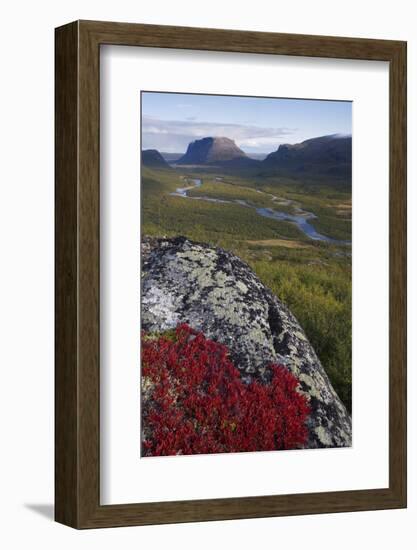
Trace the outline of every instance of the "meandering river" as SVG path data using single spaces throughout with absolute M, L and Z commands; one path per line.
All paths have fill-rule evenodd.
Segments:
M 333 244 L 350 245 L 350 241 L 343 241 L 330 238 L 317 232 L 313 226 L 309 221 L 318 218 L 315 214 L 302 209 L 293 201 L 288 199 L 284 199 L 257 189 L 257 192 L 269 197 L 271 202 L 275 202 L 274 208 L 260 207 L 255 206 L 244 200 L 235 199 L 229 200 L 211 197 L 201 196 L 189 196 L 188 191 L 203 186 L 203 180 L 195 178 L 193 179 L 189 178 L 186 182 L 192 182 L 192 185 L 177 188 L 175 192 L 170 193 L 170 195 L 193 200 L 201 200 L 209 202 L 237 204 L 243 207 L 255 209 L 256 213 L 261 216 L 282 221 L 288 221 L 295 224 L 300 230 L 312 240 L 328 242 Z M 288 205 L 294 205 L 294 209 L 298 214 L 292 214 L 275 209 L 277 203 Z M 246 188 L 252 191 L 254 189 Z

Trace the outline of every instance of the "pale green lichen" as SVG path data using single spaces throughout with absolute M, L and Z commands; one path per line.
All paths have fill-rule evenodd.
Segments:
M 248 292 L 248 287 L 241 281 L 237 281 L 235 284 L 238 289 L 245 294 Z
M 224 287 L 226 282 L 231 280 L 231 277 L 226 274 L 226 273 L 222 271 L 219 271 L 215 273 L 214 276 L 216 283 L 219 287 Z
M 195 249 L 193 249 L 182 252 L 178 252 L 176 255 L 177 258 L 187 260 L 190 262 L 196 262 L 207 267 L 211 265 L 213 266 L 216 255 L 215 251 L 211 251 L 210 249 L 203 249 L 198 247 Z
M 196 283 L 201 290 L 207 287 L 212 286 L 213 282 L 211 272 L 204 268 L 195 268 L 190 273 L 190 282 Z
M 325 446 L 331 446 L 333 443 L 332 437 L 330 435 L 327 429 L 322 426 L 318 426 L 315 428 L 315 432 L 320 442 Z
M 307 341 L 307 340 L 304 334 L 300 331 L 295 331 L 294 333 L 294 337 L 299 339 L 300 340 Z
M 298 377 L 300 381 L 304 383 L 308 388 L 308 394 L 320 400 L 321 396 L 321 395 L 318 389 L 317 388 L 316 384 L 312 377 L 304 373 L 300 373 Z

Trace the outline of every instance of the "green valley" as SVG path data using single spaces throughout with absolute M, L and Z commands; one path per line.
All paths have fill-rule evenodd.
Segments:
M 252 170 L 224 170 L 220 167 L 188 167 L 178 165 L 174 168 L 166 168 L 142 166 L 142 235 L 171 237 L 182 234 L 192 240 L 204 242 L 232 251 L 249 264 L 263 283 L 290 308 L 304 329 L 342 401 L 351 411 L 351 245 L 351 190 L 338 182 L 333 186 L 330 178 L 316 179 L 309 182 L 302 178 L 281 177 L 270 173 L 261 175 Z M 320 238 L 314 239 L 302 229 L 304 220 Z M 185 197 L 176 191 L 180 188 L 188 188 Z M 283 219 L 273 218 L 274 212 L 282 213 Z M 200 180 L 201 186 L 194 185 L 193 180 Z M 301 221 L 296 223 L 291 217 Z

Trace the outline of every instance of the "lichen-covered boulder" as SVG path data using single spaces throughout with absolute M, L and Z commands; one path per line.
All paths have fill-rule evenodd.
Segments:
M 145 237 L 142 244 L 142 328 L 149 332 L 158 332 L 174 328 L 180 323 L 186 323 L 211 339 L 216 340 L 228 346 L 234 363 L 241 372 L 243 379 L 250 381 L 254 376 L 268 383 L 270 363 L 284 364 L 300 381 L 301 391 L 308 395 L 312 412 L 309 418 L 309 431 L 308 448 L 325 447 L 345 447 L 351 445 L 351 419 L 345 407 L 336 393 L 315 352 L 298 322 L 285 305 L 264 286 L 247 264 L 231 253 L 222 249 L 191 241 L 183 237 L 157 239 Z

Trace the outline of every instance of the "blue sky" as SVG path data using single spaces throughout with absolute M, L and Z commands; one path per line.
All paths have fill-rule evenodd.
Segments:
M 228 137 L 234 140 L 246 153 L 268 153 L 277 149 L 281 143 L 297 143 L 309 138 L 338 133 L 351 135 L 352 127 L 352 102 L 333 101 L 205 95 L 147 92 L 142 92 L 142 149 L 154 148 L 164 152 L 183 153 L 190 141 L 209 136 Z

